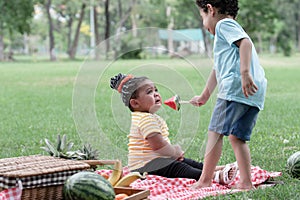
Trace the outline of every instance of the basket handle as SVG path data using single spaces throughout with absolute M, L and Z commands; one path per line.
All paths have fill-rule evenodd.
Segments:
M 116 160 L 83 160 L 83 162 L 84 162 L 90 165 L 90 166 L 103 165 L 113 165 L 118 161 Z

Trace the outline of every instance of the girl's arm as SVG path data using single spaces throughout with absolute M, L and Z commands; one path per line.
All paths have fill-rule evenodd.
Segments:
M 189 102 L 195 106 L 199 106 L 203 105 L 207 102 L 214 90 L 217 84 L 216 75 L 215 70 L 213 69 L 208 79 L 205 87 L 202 92 L 200 96 L 194 96 Z
M 181 149 L 179 145 L 172 145 L 165 141 L 160 133 L 152 133 L 146 138 L 148 142 L 152 149 L 158 153 L 163 156 L 168 156 L 177 159 L 183 156 L 184 152 Z
M 252 45 L 248 38 L 244 38 L 234 43 L 238 46 L 239 46 L 240 60 L 240 71 L 242 79 L 242 90 L 245 96 L 246 98 L 247 96 L 255 94 L 258 88 L 257 87 L 253 81 L 253 80 L 250 73 L 250 67 L 252 52 Z

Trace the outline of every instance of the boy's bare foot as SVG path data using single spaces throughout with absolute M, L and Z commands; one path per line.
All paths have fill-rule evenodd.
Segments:
M 251 184 L 253 183 L 248 184 L 238 183 L 238 184 L 230 188 L 232 189 L 247 190 L 245 191 L 251 190 L 255 190 L 256 188 Z
M 211 187 L 211 182 L 209 183 L 202 183 L 199 181 L 197 181 L 197 182 L 190 187 L 190 188 L 195 190 L 198 189 L 204 188 L 207 187 Z

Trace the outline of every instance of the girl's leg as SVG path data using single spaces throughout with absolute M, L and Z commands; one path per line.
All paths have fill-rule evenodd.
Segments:
M 229 138 L 234 151 L 237 162 L 239 167 L 240 173 L 240 181 L 238 186 L 237 187 L 237 188 L 242 189 L 252 189 L 253 187 L 251 180 L 251 162 L 250 151 L 247 143 L 233 135 L 230 135 Z
M 171 158 L 156 158 L 148 163 L 143 167 L 142 168 L 135 170 L 141 172 L 139 173 L 148 172 L 148 174 L 157 175 L 169 178 L 189 178 L 197 180 L 200 178 L 202 172 L 202 168 L 195 168 L 184 162 L 175 160 Z M 201 165 L 200 162 L 199 165 Z
M 196 189 L 199 188 L 207 187 L 211 186 L 212 180 L 214 176 L 215 169 L 220 158 L 222 150 L 223 140 L 223 135 L 210 131 L 208 133 L 208 138 L 205 155 L 204 160 L 204 164 L 202 174 L 200 178 L 197 183 L 192 186 Z
M 202 167 L 201 169 L 197 168 L 195 168 L 186 163 L 181 161 L 173 160 L 173 162 L 167 166 L 163 168 L 150 172 L 148 173 L 150 174 L 163 176 L 169 178 L 189 178 L 197 180 L 199 179 L 202 173 Z M 156 161 L 170 159 L 171 161 L 171 158 L 160 158 L 155 160 L 158 160 Z
M 184 158 L 182 162 L 183 162 L 194 168 L 196 168 L 202 170 L 203 168 L 203 163 L 202 162 L 198 162 L 192 159 L 186 158 Z
M 219 165 L 221 166 L 216 166 L 215 171 L 223 170 L 225 167 L 225 165 Z

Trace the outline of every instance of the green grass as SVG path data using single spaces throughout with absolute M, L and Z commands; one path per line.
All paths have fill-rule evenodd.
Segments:
M 20 61 L 13 63 L 0 63 L 0 158 L 37 154 L 42 154 L 43 139 L 56 140 L 57 134 L 64 134 L 76 144 L 75 148 L 79 148 L 85 143 L 90 143 L 95 148 L 100 150 L 101 159 L 121 159 L 126 164 L 127 133 L 130 125 L 130 112 L 122 104 L 118 93 L 110 89 L 108 79 L 119 72 L 130 73 L 137 75 L 146 75 L 155 81 L 164 100 L 178 93 L 184 101 L 201 92 L 211 68 L 212 63 L 210 59 L 191 57 L 187 61 L 162 59 L 154 60 L 134 60 L 109 62 L 79 61 L 58 62 L 54 63 L 43 61 L 34 62 L 29 60 Z M 211 199 L 300 199 L 300 181 L 290 178 L 284 171 L 287 158 L 293 153 L 300 150 L 300 129 L 299 125 L 300 101 L 299 67 L 300 59 L 299 55 L 289 58 L 268 55 L 261 57 L 261 62 L 264 67 L 268 81 L 268 87 L 265 108 L 260 114 L 249 145 L 251 150 L 252 162 L 269 171 L 282 171 L 283 175 L 277 180 L 283 180 L 285 184 L 263 190 L 259 190 L 226 196 L 215 197 Z M 164 106 L 159 112 L 167 121 L 169 125 L 172 142 L 181 144 L 186 152 L 186 156 L 198 160 L 202 160 L 206 138 L 207 127 L 214 104 L 215 94 L 205 106 L 197 108 L 184 104 L 179 112 Z M 234 154 L 226 138 L 220 163 L 223 164 L 234 161 Z

